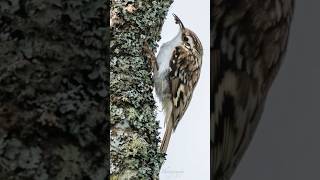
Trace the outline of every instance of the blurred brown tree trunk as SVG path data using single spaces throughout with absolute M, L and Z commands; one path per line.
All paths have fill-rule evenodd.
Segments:
M 108 171 L 105 164 L 106 154 L 106 137 L 107 121 L 105 100 L 107 92 L 104 84 L 106 80 L 106 47 L 104 40 L 107 28 L 105 6 L 106 0 L 86 1 L 5 0 L 0 2 L 0 180 L 62 180 L 66 179 L 73 180 L 105 180 Z

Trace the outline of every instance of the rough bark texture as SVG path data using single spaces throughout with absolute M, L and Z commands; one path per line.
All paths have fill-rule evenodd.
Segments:
M 104 86 L 105 77 L 105 46 L 103 40 L 106 33 L 106 28 L 104 6 L 105 1 L 101 0 L 68 1 L 64 0 L 1 0 L 0 5 L 0 180 L 62 180 L 66 179 L 73 180 L 104 180 L 108 172 L 105 166 L 105 158 L 106 152 L 105 148 L 106 130 L 105 102 L 106 90 Z
M 110 152 L 111 158 L 111 179 L 116 180 L 132 179 L 143 180 L 158 179 L 159 172 L 164 156 L 159 151 L 158 145 L 159 141 L 158 131 L 159 125 L 155 118 L 155 104 L 152 93 L 153 85 L 151 74 L 151 70 L 142 52 L 142 46 L 144 41 L 148 39 L 149 44 L 154 44 L 150 46 L 155 48 L 155 44 L 160 38 L 160 32 L 165 17 L 172 0 L 155 1 L 147 0 L 135 0 L 137 1 L 124 0 L 120 1 L 112 0 L 111 3 L 110 20 L 111 32 L 111 42 L 110 46 L 111 54 L 111 61 L 110 66 L 111 70 L 110 87 L 110 94 L 111 132 L 110 130 L 111 140 Z

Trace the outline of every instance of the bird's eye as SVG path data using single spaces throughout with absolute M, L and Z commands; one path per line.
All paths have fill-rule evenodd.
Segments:
M 189 40 L 187 36 L 184 36 L 184 41 L 188 41 Z

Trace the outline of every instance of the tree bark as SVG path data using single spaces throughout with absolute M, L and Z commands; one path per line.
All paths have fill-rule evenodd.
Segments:
M 105 0 L 87 1 L 4 0 L 0 2 L 0 180 L 7 180 L 102 180 L 106 178 L 108 172 L 105 166 L 107 119 L 105 112 L 107 108 L 105 104 L 106 95 L 105 80 L 106 46 L 103 39 L 106 34 Z
M 111 54 L 110 61 L 110 102 L 111 124 L 110 136 L 111 138 L 110 155 L 111 161 L 111 180 L 117 180 L 134 179 L 143 180 L 158 179 L 160 168 L 165 156 L 160 153 L 158 146 L 159 140 L 159 124 L 155 119 L 155 103 L 152 92 L 153 88 L 153 83 L 149 64 L 142 51 L 143 43 L 147 40 L 151 47 L 155 50 L 156 43 L 160 38 L 160 31 L 169 7 L 173 0 L 154 1 L 148 0 L 124 1 L 111 0 L 110 21 L 111 34 L 110 49 Z

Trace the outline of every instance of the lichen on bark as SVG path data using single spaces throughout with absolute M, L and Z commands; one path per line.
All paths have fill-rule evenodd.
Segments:
M 6 0 L 0 2 L 0 180 L 98 180 L 106 179 L 108 169 L 105 166 L 106 153 L 105 146 L 107 123 L 106 108 L 105 102 L 107 91 L 104 85 L 106 78 L 105 60 L 106 50 L 103 39 L 106 31 L 104 0 L 89 1 L 33 0 Z
M 110 122 L 111 126 L 110 133 L 111 140 L 110 145 L 110 171 L 112 180 L 137 179 L 141 180 L 148 179 L 157 179 L 164 156 L 158 149 L 159 137 L 159 124 L 155 119 L 155 103 L 152 92 L 153 88 L 153 84 L 151 74 L 151 70 L 146 59 L 142 51 L 143 42 L 147 40 L 151 47 L 155 50 L 156 43 L 160 38 L 161 28 L 168 10 L 173 0 L 154 1 L 148 0 L 112 0 L 110 6 L 110 29 L 111 27 L 110 56 Z

